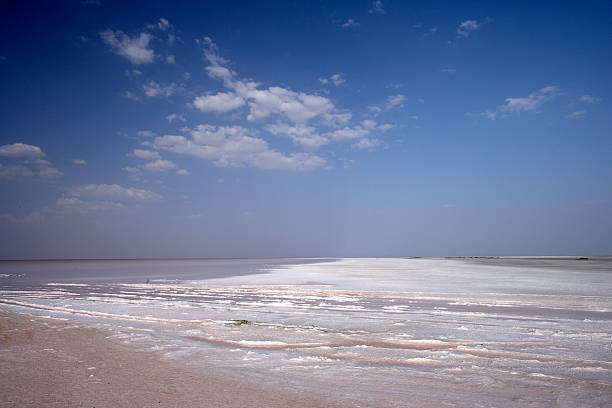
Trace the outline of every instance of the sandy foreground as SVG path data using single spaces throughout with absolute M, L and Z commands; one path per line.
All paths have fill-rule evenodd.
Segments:
M 164 360 L 149 352 L 136 351 L 124 345 L 115 343 L 107 339 L 108 333 L 100 329 L 83 327 L 72 322 L 4 312 L 0 311 L 0 407 L 250 407 L 342 407 L 337 403 L 308 395 L 302 395 L 286 390 L 278 390 L 268 386 L 213 374 Z

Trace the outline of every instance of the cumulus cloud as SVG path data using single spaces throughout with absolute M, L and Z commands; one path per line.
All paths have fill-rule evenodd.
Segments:
M 274 135 L 278 135 L 291 138 L 293 142 L 307 149 L 316 149 L 330 142 L 328 139 L 316 133 L 316 129 L 314 127 L 301 124 L 292 125 L 284 123 L 277 123 L 275 124 L 266 125 L 266 130 Z
M 261 89 L 259 83 L 253 81 L 237 79 L 235 73 L 225 66 L 229 62 L 219 56 L 217 47 L 208 36 L 199 42 L 205 46 L 204 55 L 210 65 L 206 69 L 211 78 L 222 79 L 224 86 L 232 92 L 221 92 L 213 95 L 207 94 L 194 99 L 193 106 L 203 111 L 222 113 L 231 111 L 246 105 L 250 108 L 247 117 L 247 121 L 259 121 L 274 115 L 281 116 L 295 123 L 302 123 L 318 116 L 334 111 L 334 106 L 330 100 L 322 96 L 293 91 L 285 88 L 273 86 Z
M 146 163 L 143 167 L 146 170 L 154 172 L 162 172 L 174 169 L 177 167 L 175 163 L 171 161 L 167 160 L 160 159 Z
M 139 189 L 132 187 L 123 187 L 117 184 L 91 184 L 75 187 L 70 189 L 68 195 L 73 197 L 102 200 L 124 202 L 139 202 L 154 201 L 162 199 L 162 196 L 152 191 L 143 189 Z
M 31 178 L 52 179 L 62 177 L 63 173 L 53 167 L 49 161 L 43 159 L 45 153 L 37 146 L 20 143 L 14 143 L 0 146 L 0 157 L 11 160 L 13 162 L 8 164 L 0 163 L 0 178 L 15 180 L 27 178 Z
M 194 107 L 195 107 L 201 111 L 206 112 L 224 113 L 241 107 L 246 104 L 245 100 L 240 96 L 234 93 L 229 93 L 221 92 L 213 95 L 204 95 L 196 98 L 193 102 Z
M 158 152 L 154 151 L 139 149 L 134 149 L 132 153 L 130 155 L 137 158 L 147 160 L 151 160 L 160 159 L 161 157 Z
M 372 5 L 368 12 L 371 14 L 384 14 L 386 13 L 383 7 L 383 2 L 379 0 L 372 2 Z
M 45 156 L 45 155 L 39 147 L 22 143 L 16 143 L 12 144 L 0 146 L 0 157 L 16 158 L 31 159 L 41 158 Z
M 381 140 L 377 139 L 362 138 L 356 143 L 352 145 L 352 147 L 358 149 L 362 150 L 366 149 L 370 150 L 379 145 L 383 143 Z
M 176 174 L 180 175 L 184 175 L 185 176 L 191 174 L 185 169 L 180 169 L 176 171 Z
M 457 35 L 463 37 L 468 37 L 472 32 L 477 30 L 481 25 L 478 21 L 474 20 L 467 20 L 462 22 L 461 22 L 457 30 Z
M 151 138 L 157 135 L 152 131 L 150 130 L 140 130 L 135 133 L 140 137 Z
M 100 36 L 104 43 L 110 46 L 111 50 L 115 53 L 129 60 L 132 64 L 137 65 L 149 63 L 153 63 L 155 55 L 153 49 L 148 47 L 152 37 L 149 33 L 141 33 L 137 36 L 131 37 L 119 30 L 115 31 L 108 29 L 100 33 Z
M 502 108 L 503 111 L 510 113 L 534 111 L 540 108 L 543 103 L 557 97 L 560 92 L 559 88 L 555 86 L 548 86 L 531 93 L 527 97 L 511 98 L 507 98 Z
M 152 80 L 143 85 L 143 90 L 146 96 L 151 97 L 168 97 L 172 95 L 180 89 L 178 85 L 173 82 L 167 85 L 162 85 Z
M 87 164 L 86 160 L 82 159 L 73 159 L 73 163 L 77 165 L 85 165 Z
M 349 18 L 346 22 L 342 24 L 342 28 L 358 27 L 361 25 L 353 19 L 351 18 Z
M 190 137 L 175 135 L 167 135 L 155 138 L 154 145 L 156 149 L 169 151 L 179 154 L 190 155 L 206 160 L 212 161 L 214 165 L 222 167 L 230 167 L 250 166 L 267 169 L 278 170 L 309 171 L 324 166 L 326 162 L 324 158 L 307 153 L 297 153 L 285 155 L 269 147 L 268 143 L 264 140 L 255 136 L 252 130 L 239 126 L 222 126 L 200 125 L 190 131 Z

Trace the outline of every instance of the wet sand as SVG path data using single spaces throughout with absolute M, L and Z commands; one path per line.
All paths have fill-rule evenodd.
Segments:
M 203 371 L 164 360 L 149 352 L 137 351 L 109 340 L 105 331 L 65 321 L 4 312 L 0 312 L 0 407 L 243 407 L 342 407 L 338 403 L 313 396 L 303 395 L 286 390 L 278 390 L 273 387 Z

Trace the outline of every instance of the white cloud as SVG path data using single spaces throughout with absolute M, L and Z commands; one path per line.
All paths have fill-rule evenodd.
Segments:
M 134 149 L 132 153 L 130 155 L 137 158 L 145 160 L 150 160 L 161 159 L 161 157 L 158 152 L 154 151 L 139 149 Z
M 590 95 L 586 94 L 588 95 L 582 95 L 579 99 L 580 102 L 585 103 L 591 104 L 594 103 L 599 102 L 603 99 L 596 97 L 592 96 L 594 95 Z
M 156 172 L 161 172 L 171 170 L 177 168 L 176 164 L 171 161 L 167 160 L 159 159 L 154 161 L 146 163 L 143 167 L 147 170 L 149 171 Z
M 314 149 L 321 147 L 330 141 L 326 138 L 316 133 L 316 128 L 302 124 L 291 125 L 284 123 L 277 123 L 275 124 L 266 125 L 266 130 L 275 135 L 279 135 L 289 137 L 293 140 L 293 142 L 300 145 L 305 148 Z
M 140 173 L 140 169 L 135 167 L 125 167 L 121 169 L 129 173 L 136 174 Z
M 22 143 L 14 143 L 0 146 L 0 157 L 31 159 L 41 158 L 45 156 L 45 155 L 39 147 Z
M 395 127 L 394 125 L 390 124 L 381 124 L 383 125 L 379 125 L 378 129 L 383 133 Z
M 340 141 L 360 138 L 370 133 L 370 130 L 367 129 L 360 126 L 356 126 L 352 128 L 350 127 L 346 127 L 324 134 L 328 137 L 336 141 Z
M 353 144 L 352 147 L 358 149 L 362 150 L 366 149 L 370 149 L 370 150 L 379 145 L 382 144 L 382 140 L 377 139 L 361 138 L 358 143 Z
M 180 175 L 184 175 L 185 176 L 191 174 L 185 169 L 180 169 L 176 171 L 176 174 Z
M 171 64 L 176 64 L 175 56 L 173 55 L 167 55 L 166 58 L 166 63 Z
M 140 35 L 133 37 L 128 36 L 120 30 L 115 31 L 108 29 L 100 33 L 100 37 L 106 44 L 110 46 L 113 52 L 128 59 L 132 64 L 137 65 L 149 63 L 153 62 L 155 55 L 153 49 L 149 48 L 149 44 L 152 38 L 150 34 L 144 33 L 140 33 Z
M 162 199 L 162 196 L 150 190 L 139 189 L 132 187 L 123 187 L 117 184 L 92 184 L 75 187 L 69 190 L 69 196 L 90 199 L 104 200 L 124 202 L 132 201 L 137 202 L 153 201 Z
M 586 115 L 586 110 L 579 110 L 573 112 L 566 116 L 570 119 L 575 119 L 584 118 Z
M 319 78 L 319 81 L 323 84 L 327 84 L 331 81 L 335 86 L 338 86 L 347 81 L 341 76 L 344 74 L 333 74 L 329 79 L 327 78 Z
M 27 167 L 23 165 L 4 165 L 0 162 L 0 179 L 18 180 L 19 179 L 32 177 L 35 175 L 34 172 Z
M 77 165 L 85 165 L 87 164 L 86 160 L 82 159 L 73 159 L 73 163 Z
M 22 143 L 15 143 L 6 145 L 0 146 L 0 156 L 9 159 L 14 160 L 19 162 L 19 164 L 4 164 L 0 163 L 0 178 L 15 180 L 33 177 L 38 177 L 44 179 L 50 179 L 62 177 L 63 173 L 54 168 L 49 161 L 42 159 L 45 155 L 39 147 Z
M 220 92 L 212 95 L 206 95 L 198 97 L 193 101 L 193 105 L 202 112 L 207 112 L 224 113 L 244 106 L 246 102 L 243 98 L 233 93 Z
M 22 215 L 17 215 L 6 213 L 0 214 L 0 221 L 4 221 L 12 223 L 21 224 L 44 221 L 44 215 L 40 212 L 36 211 L 28 214 Z
M 372 120 L 366 119 L 361 122 L 361 126 L 366 129 L 368 129 L 370 130 L 375 128 L 376 126 L 376 122 Z
M 351 18 L 349 18 L 346 22 L 342 24 L 342 28 L 358 27 L 361 25 L 353 19 Z
M 143 85 L 143 90 L 145 94 L 149 97 L 168 97 L 175 93 L 179 88 L 176 83 L 172 82 L 171 84 L 167 85 L 162 85 L 152 80 L 147 83 Z
M 152 24 L 147 27 L 152 28 L 156 28 L 162 31 L 166 31 L 167 30 L 172 26 L 167 19 L 163 18 L 160 18 L 158 22 L 156 24 Z
M 513 113 L 524 111 L 533 111 L 539 109 L 542 103 L 556 98 L 560 92 L 559 88 L 555 86 L 549 86 L 533 92 L 526 97 L 512 98 L 507 98 L 505 103 L 501 109 L 506 112 Z
M 152 131 L 150 130 L 140 130 L 136 132 L 137 135 L 141 137 L 151 138 L 157 135 Z
M 370 14 L 385 14 L 385 11 L 383 7 L 383 2 L 379 0 L 371 2 L 373 3 L 369 11 Z
M 443 68 L 445 69 L 440 69 L 439 72 L 450 74 L 452 74 L 451 75 L 456 73 L 456 69 L 450 68 Z
M 134 101 L 140 101 L 141 98 L 137 95 L 133 93 L 130 91 L 126 91 L 124 95 L 127 98 Z
M 169 123 L 171 123 L 175 121 L 186 122 L 186 119 L 184 114 L 180 114 L 172 113 L 166 117 Z
M 156 149 L 169 151 L 179 154 L 191 155 L 206 160 L 211 160 L 215 166 L 228 167 L 250 166 L 268 169 L 302 171 L 312 170 L 324 166 L 326 162 L 324 158 L 306 153 L 295 153 L 288 156 L 270 148 L 265 140 L 255 137 L 252 130 L 239 126 L 224 126 L 200 125 L 191 131 L 191 138 L 175 135 L 167 135 L 156 138 L 154 144 Z
M 56 208 L 61 211 L 83 213 L 105 211 L 116 210 L 125 208 L 125 205 L 119 202 L 111 201 L 90 201 L 84 200 L 74 197 L 61 197 L 56 200 Z
M 457 30 L 457 35 L 464 37 L 469 37 L 470 33 L 476 30 L 480 27 L 480 23 L 477 22 L 479 21 L 473 20 L 468 20 L 461 22 L 458 29 Z
M 401 107 L 403 102 L 406 100 L 405 96 L 401 94 L 397 94 L 399 95 L 390 96 L 385 107 L 385 110 L 389 110 L 394 108 L 397 107 Z
M 195 99 L 192 105 L 201 110 L 222 113 L 241 107 L 246 103 L 250 109 L 246 120 L 257 121 L 267 118 L 272 115 L 279 115 L 286 118 L 295 123 L 302 123 L 316 117 L 333 111 L 334 107 L 329 99 L 318 95 L 291 91 L 289 89 L 273 86 L 266 89 L 259 89 L 259 84 L 255 82 L 235 79 L 235 74 L 226 67 L 227 61 L 218 55 L 218 49 L 210 38 L 206 37 L 200 42 L 205 45 L 204 54 L 210 65 L 206 68 L 210 77 L 223 80 L 224 86 L 233 92 L 219 93 L 215 95 L 205 95 Z

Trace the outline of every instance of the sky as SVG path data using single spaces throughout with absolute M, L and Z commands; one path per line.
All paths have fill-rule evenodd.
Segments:
M 339 257 L 612 254 L 612 2 L 604 1 L 576 2 L 288 1 L 65 1 L 2 3 L 0 34 L 0 259 L 188 257 Z

